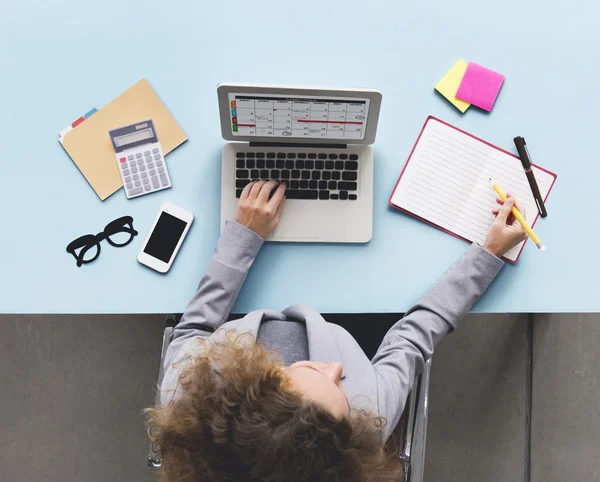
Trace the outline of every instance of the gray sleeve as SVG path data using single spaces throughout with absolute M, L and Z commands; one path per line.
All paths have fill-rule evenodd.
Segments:
M 245 227 L 235 222 L 228 222 L 219 240 L 214 254 L 194 296 L 187 306 L 180 322 L 175 329 L 172 336 L 172 341 L 168 349 L 166 359 L 167 363 L 173 358 L 176 351 L 190 338 L 207 338 L 224 323 L 228 317 L 249 270 L 263 243 L 264 239 Z
M 435 348 L 447 333 L 454 330 L 462 319 L 483 294 L 503 266 L 503 262 L 474 243 L 462 258 L 450 269 L 430 292 L 407 312 L 405 316 L 388 331 L 372 361 L 377 379 L 378 403 L 379 413 L 385 417 L 388 423 L 384 431 L 385 441 L 398 422 L 415 379 L 422 371 L 425 363 L 433 354 Z

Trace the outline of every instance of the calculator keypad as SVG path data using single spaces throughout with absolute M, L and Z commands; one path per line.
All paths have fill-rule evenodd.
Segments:
M 127 198 L 130 198 L 171 187 L 171 182 L 163 158 L 163 153 L 159 147 L 147 148 L 142 146 L 138 152 L 130 152 L 125 156 L 121 154 L 117 154 L 117 159 Z

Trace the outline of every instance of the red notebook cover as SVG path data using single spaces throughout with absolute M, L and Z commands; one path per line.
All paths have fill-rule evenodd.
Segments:
M 428 116 L 411 151 L 408 159 L 389 198 L 388 203 L 390 206 L 406 213 L 416 218 L 441 230 L 467 242 L 471 243 L 473 242 L 456 233 L 442 227 L 437 224 L 411 212 L 406 209 L 393 204 L 392 199 L 399 185 L 416 148 L 427 125 L 430 120 L 434 120 L 439 122 L 480 142 L 488 146 L 512 157 L 519 159 L 519 157 L 486 141 L 456 127 L 444 121 L 433 116 Z M 531 165 L 551 175 L 553 178 L 551 185 L 544 199 L 545 204 L 557 178 L 556 174 L 535 164 Z M 524 247 L 528 241 L 526 241 L 522 246 L 517 257 L 514 261 L 504 258 L 507 261 L 513 264 L 517 262 L 521 255 Z M 539 211 L 536 216 L 531 226 L 534 227 L 539 217 Z

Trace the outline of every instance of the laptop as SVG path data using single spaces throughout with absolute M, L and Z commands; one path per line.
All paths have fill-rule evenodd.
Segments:
M 287 184 L 285 207 L 278 226 L 268 240 L 282 242 L 313 242 L 366 243 L 372 238 L 373 210 L 373 152 L 370 146 L 375 140 L 382 95 L 378 90 L 232 83 L 223 83 L 217 87 L 222 135 L 225 140 L 232 141 L 222 149 L 221 232 L 227 220 L 235 219 L 238 202 L 243 188 L 253 180 L 275 180 Z

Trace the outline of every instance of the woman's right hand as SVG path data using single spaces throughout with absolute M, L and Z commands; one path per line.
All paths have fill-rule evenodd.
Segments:
M 527 238 L 527 233 L 517 219 L 511 213 L 513 206 L 525 217 L 526 215 L 525 208 L 517 201 L 515 197 L 508 193 L 506 203 L 497 197 L 497 202 L 502 205 L 500 208 L 491 210 L 497 216 L 489 230 L 483 246 L 486 250 L 497 257 L 501 257 L 512 248 Z
M 277 181 L 259 181 L 249 183 L 242 192 L 239 203 L 235 221 L 253 231 L 263 238 L 267 238 L 276 228 L 283 210 L 286 186 L 283 183 L 278 185 Z M 273 195 L 269 197 L 273 191 Z

